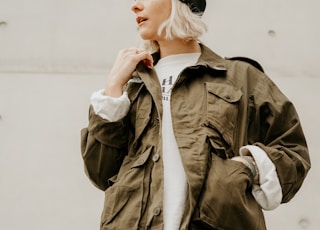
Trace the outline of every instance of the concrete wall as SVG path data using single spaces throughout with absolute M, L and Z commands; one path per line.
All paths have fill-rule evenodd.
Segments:
M 28 1 L 16 0 L 0 0 L 0 217 L 0 229 L 30 229 L 43 230 L 98 229 L 99 221 L 103 203 L 103 193 L 92 186 L 84 174 L 80 152 L 80 129 L 87 125 L 87 117 L 90 93 L 104 86 L 106 75 L 119 49 L 139 44 L 133 15 L 129 10 L 132 0 L 95 0 L 32 0 Z M 320 96 L 319 88 L 320 80 L 317 69 L 320 58 L 320 32 L 318 11 L 320 4 L 315 0 L 298 1 L 226 0 L 222 1 L 208 0 L 208 8 L 204 17 L 209 27 L 208 34 L 201 39 L 210 47 L 223 56 L 243 55 L 257 59 L 264 67 L 269 75 L 295 104 L 299 112 L 309 144 L 313 167 L 301 190 L 292 201 L 271 212 L 266 212 L 267 225 L 270 230 L 318 230 L 320 225 L 320 186 L 318 165 L 320 161 L 317 151 L 320 147 L 318 139 L 320 127 L 318 116 Z

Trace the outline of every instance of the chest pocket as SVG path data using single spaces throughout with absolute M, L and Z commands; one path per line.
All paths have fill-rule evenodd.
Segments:
M 242 96 L 242 92 L 234 87 L 230 85 L 216 83 L 212 83 L 206 82 L 206 119 L 207 125 L 217 130 L 222 136 L 228 144 L 233 145 L 233 136 L 238 116 L 239 102 Z

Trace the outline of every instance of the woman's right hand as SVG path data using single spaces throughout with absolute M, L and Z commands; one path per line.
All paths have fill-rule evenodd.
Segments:
M 142 61 L 147 67 L 151 68 L 153 65 L 153 59 L 150 53 L 145 50 L 146 49 L 140 48 L 128 48 L 120 51 L 110 72 L 107 78 L 107 83 L 105 89 L 104 95 L 114 97 L 120 97 L 123 93 L 122 91 L 123 87 L 129 80 L 138 63 Z

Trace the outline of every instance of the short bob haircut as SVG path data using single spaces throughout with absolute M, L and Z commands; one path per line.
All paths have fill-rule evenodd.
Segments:
M 172 0 L 172 5 L 171 16 L 166 21 L 162 23 L 158 29 L 158 35 L 161 35 L 164 30 L 165 32 L 165 39 L 170 40 L 176 38 L 180 38 L 186 41 L 186 42 L 196 40 L 201 36 L 207 31 L 207 27 L 201 18 L 202 14 L 193 13 L 187 5 L 187 4 L 183 3 L 179 0 Z M 159 47 L 158 43 L 156 41 L 146 40 L 145 43 L 145 48 L 153 52 L 158 51 Z

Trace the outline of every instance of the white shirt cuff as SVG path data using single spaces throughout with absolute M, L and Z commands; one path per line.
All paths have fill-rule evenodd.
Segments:
M 129 100 L 127 92 L 124 92 L 121 97 L 115 98 L 108 96 L 103 95 L 104 91 L 103 89 L 92 94 L 90 100 L 93 107 L 94 112 L 101 117 L 111 122 L 114 122 L 119 120 L 126 116 L 130 108 L 130 100 Z
M 252 145 L 248 145 L 240 148 L 240 155 L 243 156 L 243 150 L 245 149 L 249 150 L 256 163 L 257 167 L 259 171 L 259 181 L 260 185 L 253 185 L 252 193 L 258 203 L 263 209 L 267 210 L 271 210 L 277 208 L 281 204 L 282 198 L 282 190 L 279 179 L 277 175 L 276 169 L 273 163 L 268 156 L 265 151 L 257 146 Z

